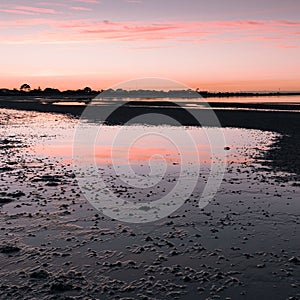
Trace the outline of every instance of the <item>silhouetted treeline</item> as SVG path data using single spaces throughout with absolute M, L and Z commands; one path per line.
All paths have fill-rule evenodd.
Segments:
M 172 90 L 168 91 L 146 90 L 131 90 L 115 89 L 117 90 L 109 89 L 104 91 L 102 90 L 97 91 L 87 87 L 83 89 L 61 91 L 55 88 L 35 89 L 30 89 L 29 84 L 23 84 L 20 89 L 8 89 L 4 88 L 0 89 L 0 96 L 17 96 L 45 97 L 49 98 L 54 97 L 60 97 L 64 98 L 71 97 L 79 97 L 92 99 L 97 96 L 102 92 L 104 97 L 135 98 L 195 98 L 199 97 L 208 98 L 216 97 L 220 98 L 225 97 L 246 97 L 269 96 L 285 96 L 300 95 L 300 92 L 212 92 L 187 89 L 188 90 Z
M 40 97 L 80 97 L 80 96 L 84 97 L 88 97 L 92 98 L 97 96 L 101 91 L 92 90 L 91 88 L 87 87 L 83 89 L 74 90 L 70 90 L 60 91 L 59 89 L 53 88 L 46 88 L 43 90 L 39 88 L 40 89 L 33 89 L 31 90 L 29 86 L 29 88 L 24 84 L 20 90 L 16 89 L 8 89 L 4 88 L 0 89 L 0 96 L 19 96 Z
M 202 91 L 198 91 L 198 92 L 203 98 L 222 97 L 249 97 L 268 96 L 291 96 L 296 95 L 294 96 L 300 95 L 300 92 L 212 92 Z

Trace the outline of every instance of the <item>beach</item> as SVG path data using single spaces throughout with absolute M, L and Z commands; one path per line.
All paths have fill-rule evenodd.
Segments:
M 12 0 L 0 4 L 0 159 L 0 300 L 237 300 L 300 300 L 300 22 L 299 17 L 300 1 L 239 1 L 170 0 L 158 1 L 130 0 L 72 0 L 34 1 Z
M 14 103 L 1 99 L 0 104 L 1 125 L 0 134 L 1 163 L 0 168 L 1 187 L 0 192 L 0 262 L 1 268 L 0 299 L 291 299 L 300 299 L 300 253 L 299 235 L 300 213 L 300 168 L 299 164 L 300 142 L 300 115 L 294 105 L 258 104 L 230 105 L 226 103 L 211 104 L 220 123 L 226 140 L 226 170 L 218 192 L 208 205 L 199 210 L 198 200 L 208 177 L 208 167 L 210 159 L 206 143 L 202 136 L 204 127 L 210 132 L 215 130 L 205 116 L 207 112 L 204 108 L 193 111 L 203 122 L 201 126 L 185 115 L 187 111 L 176 108 L 125 106 L 110 117 L 105 127 L 103 138 L 108 138 L 121 128 L 142 133 L 150 126 L 158 127 L 162 132 L 177 131 L 176 127 L 162 123 L 125 125 L 126 121 L 137 115 L 158 112 L 179 120 L 191 135 L 198 136 L 203 151 L 201 175 L 194 191 L 180 208 L 164 219 L 144 224 L 121 222 L 108 217 L 95 209 L 85 197 L 79 187 L 72 165 L 72 140 L 78 119 L 84 109 L 83 105 L 45 105 L 34 101 Z M 147 195 L 137 189 L 129 189 L 120 184 L 105 156 L 99 158 L 99 171 L 118 196 L 130 199 L 134 196 L 158 198 L 166 190 L 171 189 L 176 178 L 178 165 L 170 158 L 170 175 L 162 179 L 156 191 L 147 191 Z M 142 172 L 145 162 L 136 151 L 137 169 Z

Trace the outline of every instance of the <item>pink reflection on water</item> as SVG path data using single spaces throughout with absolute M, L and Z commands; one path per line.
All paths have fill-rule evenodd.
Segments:
M 121 134 L 128 136 L 127 143 L 116 143 L 115 138 L 121 126 L 104 126 L 94 145 L 82 145 L 82 149 L 83 153 L 94 153 L 92 155 L 84 157 L 88 163 L 94 162 L 100 165 L 124 164 L 141 165 L 151 160 L 158 164 L 162 161 L 170 165 L 182 164 L 182 154 L 176 146 L 165 137 L 168 133 L 176 131 L 176 127 L 161 127 L 162 135 L 152 134 L 144 136 L 146 126 L 139 125 L 137 126 L 123 126 L 126 130 Z M 265 140 L 267 133 L 240 129 L 229 128 L 223 129 L 226 141 L 231 150 L 226 153 L 227 157 L 228 163 L 250 162 L 253 158 L 247 155 L 249 151 L 256 152 L 267 147 Z M 190 162 L 207 164 L 211 164 L 212 153 L 217 149 L 209 144 L 209 139 L 204 130 L 200 128 L 187 128 L 187 131 L 195 141 L 196 148 L 184 147 L 184 154 Z M 73 145 L 73 131 L 67 139 L 52 140 L 49 144 L 40 144 L 33 146 L 33 150 L 38 154 L 42 156 L 62 158 L 65 163 L 72 163 Z M 131 140 L 132 132 L 136 132 L 143 137 L 136 140 Z M 209 131 L 214 131 L 212 127 Z M 91 152 L 90 147 L 93 148 Z

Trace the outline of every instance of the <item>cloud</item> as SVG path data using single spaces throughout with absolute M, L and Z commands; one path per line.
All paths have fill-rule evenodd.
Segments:
M 91 11 L 91 9 L 89 8 L 76 6 L 72 6 L 71 9 L 79 11 Z
M 140 0 L 123 0 L 128 3 L 139 4 L 143 2 Z
M 15 9 L 23 11 L 35 12 L 40 13 L 52 14 L 55 13 L 55 10 L 46 8 L 35 7 L 27 6 L 16 6 Z
M 294 32 L 300 28 L 300 22 L 278 21 L 258 21 L 248 20 L 244 21 L 186 22 L 158 23 L 144 24 L 137 22 L 91 22 L 78 20 L 74 22 L 62 23 L 56 24 L 63 29 L 68 29 L 76 35 L 76 39 L 80 37 L 84 40 L 98 40 L 139 41 L 157 41 L 168 40 L 182 42 L 230 42 L 242 40 L 250 40 L 265 43 L 271 43 L 281 39 L 291 41 L 295 35 Z
M 1 12 L 13 14 L 29 15 L 34 15 L 34 13 L 33 12 L 25 11 L 14 9 L 0 9 L 0 13 Z
M 4 9 L 0 9 L 0 12 L 2 12 L 14 14 L 26 15 L 45 14 L 54 14 L 55 12 L 55 10 L 49 8 L 45 8 L 28 6 L 22 6 L 18 5 L 20 6 L 15 6 L 11 8 Z
M 71 0 L 74 2 L 86 3 L 93 4 L 97 4 L 100 2 L 97 0 Z
M 279 45 L 288 45 L 290 48 L 299 46 L 299 40 L 300 22 L 294 22 L 286 20 L 275 20 L 265 21 L 247 20 L 225 21 L 191 22 L 166 22 L 154 23 L 132 22 L 113 22 L 105 20 L 101 22 L 92 20 L 70 20 L 64 21 L 52 19 L 38 19 L 32 18 L 31 20 L 7 21 L 0 21 L 0 27 L 31 26 L 40 27 L 37 25 L 46 25 L 48 29 L 43 26 L 43 30 L 39 34 L 8 37 L 1 37 L 2 43 L 9 42 L 30 42 L 34 41 L 44 43 L 61 43 L 66 42 L 66 36 L 68 36 L 68 42 L 82 42 L 113 41 L 135 42 L 140 41 L 146 42 L 161 41 L 166 41 L 186 43 L 229 43 L 241 41 L 250 41 L 270 45 L 276 47 Z M 76 10 L 87 10 L 80 6 L 72 6 Z M 27 7 L 29 13 L 34 12 Z M 160 43 L 159 46 L 165 46 Z
M 278 23 L 280 25 L 285 26 L 283 25 L 290 26 L 299 26 L 300 24 L 300 22 L 298 21 L 281 20 L 280 20 L 274 20 L 276 21 L 272 21 Z

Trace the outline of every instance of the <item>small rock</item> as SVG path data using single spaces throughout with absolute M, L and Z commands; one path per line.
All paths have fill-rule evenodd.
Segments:
M 65 283 L 60 282 L 56 282 L 51 285 L 50 290 L 53 293 L 60 293 L 72 290 L 72 285 Z
M 149 236 L 148 235 L 145 239 L 146 242 L 153 241 L 153 239 Z
M 44 270 L 37 270 L 39 271 L 35 271 L 30 274 L 30 278 L 35 279 L 47 279 L 49 276 L 48 272 Z
M 6 204 L 12 202 L 13 201 L 15 201 L 11 198 L 3 197 L 5 198 L 0 198 L 0 205 Z
M 8 254 L 17 252 L 21 250 L 19 247 L 11 245 L 6 245 L 4 246 L 0 246 L 0 253 L 3 253 Z
M 289 262 L 293 263 L 298 264 L 300 263 L 300 259 L 297 257 L 294 256 L 290 258 L 289 261 Z
M 18 191 L 14 192 L 7 194 L 9 197 L 15 198 L 19 198 L 26 195 L 25 194 L 25 193 L 21 191 Z

